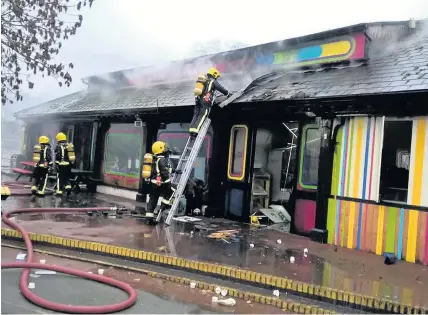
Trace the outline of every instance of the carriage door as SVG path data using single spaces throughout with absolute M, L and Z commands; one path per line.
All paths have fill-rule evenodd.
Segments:
M 299 165 L 297 175 L 297 188 L 294 193 L 295 197 L 294 226 L 295 230 L 299 233 L 308 234 L 315 226 L 316 199 L 318 180 L 318 171 L 320 148 L 320 144 L 321 130 L 317 124 L 306 124 L 301 130 L 299 161 Z
M 227 168 L 225 186 L 226 190 L 225 207 L 225 216 L 231 219 L 241 221 L 249 221 L 249 202 L 250 184 L 248 170 L 250 151 L 249 144 L 249 130 L 247 125 L 240 124 L 231 126 L 229 141 L 229 147 Z

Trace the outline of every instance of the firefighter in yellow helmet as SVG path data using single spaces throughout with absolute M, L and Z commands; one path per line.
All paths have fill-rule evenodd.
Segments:
M 47 183 L 48 177 L 49 172 L 52 168 L 53 163 L 52 158 L 52 151 L 51 146 L 49 142 L 49 138 L 43 135 L 39 137 L 39 143 L 34 146 L 33 155 L 34 168 L 33 175 L 33 181 L 31 189 L 33 195 L 44 196 Z
M 193 116 L 189 129 L 189 134 L 194 137 L 197 135 L 205 119 L 208 115 L 214 100 L 214 92 L 218 91 L 228 97 L 233 95 L 227 91 L 217 80 L 220 76 L 220 72 L 215 68 L 210 68 L 204 78 L 198 78 L 197 85 L 200 84 L 200 88 L 196 87 L 194 91 L 195 97 L 195 104 Z
M 159 197 L 162 197 L 160 209 L 163 210 L 171 206 L 171 198 L 175 188 L 172 188 L 170 175 L 173 172 L 169 157 L 171 151 L 169 149 L 167 144 L 162 141 L 156 141 L 152 146 L 152 152 L 154 156 L 152 170 L 150 178 L 151 187 L 150 191 L 149 200 L 146 213 L 146 219 L 153 223 L 154 215 L 159 212 L 155 211 Z
M 56 136 L 57 144 L 55 149 L 56 167 L 57 176 L 56 191 L 56 195 L 62 195 L 65 188 L 68 196 L 71 192 L 72 187 L 70 183 L 71 169 L 74 164 L 75 160 L 75 156 L 74 147 L 72 143 L 67 143 L 67 139 L 65 133 L 59 132 Z

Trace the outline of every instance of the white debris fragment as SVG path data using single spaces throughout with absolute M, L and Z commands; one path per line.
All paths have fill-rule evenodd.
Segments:
M 46 262 L 46 260 L 42 259 L 40 260 L 40 264 L 45 264 Z
M 26 254 L 24 253 L 20 253 L 16 256 L 16 260 L 25 260 L 26 256 Z
M 224 290 L 221 290 L 221 294 L 224 298 L 228 293 L 229 292 L 225 289 L 222 289 Z
M 35 271 L 35 274 L 38 275 L 43 275 L 56 274 L 56 271 L 46 270 L 39 270 Z
M 215 293 L 218 294 L 222 293 L 220 292 L 222 291 L 220 287 L 216 287 L 215 289 Z
M 283 243 L 282 242 L 281 239 L 278 239 L 277 242 L 279 244 Z
M 219 300 L 217 296 L 213 296 L 212 298 L 212 302 L 215 303 L 219 302 L 217 301 Z
M 251 243 L 249 246 L 251 247 L 249 248 L 254 248 L 254 244 Z
M 35 283 L 30 282 L 28 285 L 29 290 L 30 289 L 34 289 L 35 287 Z
M 190 285 L 190 286 L 192 289 L 196 288 L 196 283 L 195 282 L 191 282 Z
M 293 263 L 295 262 L 295 258 L 296 257 L 292 256 L 290 258 L 290 263 L 294 264 Z
M 92 274 L 94 274 L 90 271 L 87 273 Z
M 308 256 L 305 252 L 303 255 L 306 259 Z
M 99 275 L 103 275 L 104 273 L 104 269 L 98 269 L 98 273 Z
M 304 248 L 304 253 L 307 254 L 308 253 L 308 249 L 306 248 Z
M 279 297 L 279 290 L 275 290 L 274 289 L 273 294 L 275 297 Z
M 250 304 L 251 304 L 251 300 L 249 300 L 245 303 Z
M 30 277 L 36 278 L 40 277 L 40 275 L 32 274 L 30 274 Z
M 218 302 L 217 303 L 222 305 L 229 306 L 234 306 L 236 305 L 236 301 L 232 298 L 227 298 L 229 299 L 222 300 L 218 300 Z

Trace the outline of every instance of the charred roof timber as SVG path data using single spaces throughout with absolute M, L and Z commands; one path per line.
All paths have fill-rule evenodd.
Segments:
M 192 91 L 195 75 L 214 65 L 223 73 L 222 82 L 232 90 L 238 90 L 251 83 L 251 87 L 232 103 L 242 104 L 272 102 L 316 101 L 323 102 L 327 99 L 342 100 L 352 99 L 374 95 L 382 95 L 403 93 L 412 94 L 428 91 L 428 26 L 426 21 L 405 21 L 401 22 L 366 23 L 296 38 L 180 61 L 171 62 L 167 64 L 143 67 L 114 72 L 87 78 L 88 90 L 71 94 L 17 113 L 16 116 L 21 119 L 47 115 L 63 116 L 68 115 L 97 115 L 106 116 L 131 110 L 145 111 L 163 111 L 168 108 L 190 106 L 194 104 Z

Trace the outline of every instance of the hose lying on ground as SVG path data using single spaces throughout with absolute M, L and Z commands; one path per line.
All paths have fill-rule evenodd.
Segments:
M 43 308 L 59 312 L 89 314 L 97 314 L 117 312 L 128 308 L 134 304 L 137 296 L 135 290 L 129 285 L 125 283 L 102 275 L 90 274 L 86 272 L 64 267 L 53 265 L 49 265 L 33 262 L 34 254 L 31 241 L 26 231 L 16 222 L 9 219 L 9 216 L 24 213 L 41 213 L 64 212 L 77 212 L 100 211 L 115 211 L 116 207 L 98 207 L 94 208 L 25 208 L 12 210 L 2 214 L 2 221 L 9 226 L 17 230 L 22 234 L 27 250 L 27 262 L 1 263 L 1 269 L 20 268 L 24 268 L 21 275 L 20 282 L 20 289 L 23 296 L 31 302 Z M 102 306 L 74 306 L 66 304 L 55 303 L 42 298 L 33 293 L 28 287 L 29 274 L 31 268 L 49 270 L 80 277 L 92 280 L 118 288 L 124 291 L 129 295 L 128 299 L 122 302 L 114 304 Z
M 31 189 L 31 185 L 20 182 L 6 181 L 8 182 L 2 182 L 2 185 L 8 186 L 11 191 L 11 195 L 20 196 L 28 195 L 32 195 Z M 52 195 L 55 191 L 51 188 L 46 187 L 45 190 L 45 195 Z

